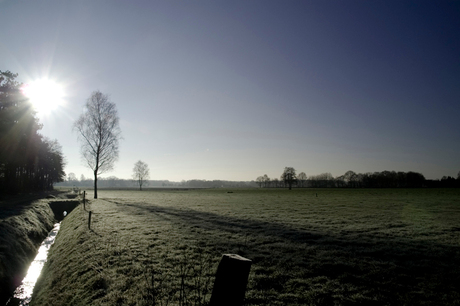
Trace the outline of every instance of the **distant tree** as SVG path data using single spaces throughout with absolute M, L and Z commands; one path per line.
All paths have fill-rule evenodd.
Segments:
M 339 176 L 335 178 L 335 183 L 337 187 L 342 188 L 340 187 L 344 187 L 346 186 L 345 179 L 344 175 L 340 176 Z
M 72 182 L 73 182 L 77 181 L 77 177 L 76 177 L 75 173 L 69 173 L 67 176 L 67 181 Z
M 82 182 L 84 182 L 86 179 L 86 177 L 82 174 L 81 173 L 80 180 Z
M 307 179 L 307 175 L 303 172 L 302 172 L 298 174 L 297 178 L 300 184 L 300 187 L 304 187 L 304 185 Z
M 425 180 L 425 178 L 421 173 L 413 172 L 410 171 L 406 173 L 407 187 L 416 188 L 418 188 L 423 187 Z
M 270 179 L 267 175 L 266 173 L 263 177 L 264 185 L 264 187 L 269 187 L 270 181 Z
M 325 172 L 327 173 L 322 173 L 317 176 L 318 179 L 320 183 L 320 186 L 318 187 L 332 187 L 333 182 L 334 180 L 332 175 L 330 174 L 332 173 Z
M 133 170 L 133 174 L 132 176 L 133 178 L 139 186 L 140 190 L 142 190 L 142 186 L 147 182 L 145 181 L 149 179 L 149 169 L 147 164 L 139 160 L 134 166 Z
M 264 177 L 262 176 L 260 176 L 256 178 L 256 182 L 259 186 L 261 188 L 264 183 Z
M 343 175 L 343 179 L 345 183 L 346 183 L 348 187 L 355 187 L 354 181 L 355 183 L 356 179 L 356 173 L 353 171 L 349 170 Z
M 112 170 L 115 162 L 118 158 L 119 152 L 119 141 L 121 138 L 121 131 L 119 125 L 119 118 L 115 103 L 111 102 L 108 96 L 98 91 L 94 91 L 88 99 L 85 106 L 85 111 L 74 124 L 74 129 L 78 132 L 79 140 L 81 143 L 81 154 L 88 167 L 93 170 L 94 178 L 94 198 L 97 199 L 97 179 L 99 175 L 108 171 Z
M 285 182 L 285 185 L 288 185 L 290 191 L 292 189 L 292 185 L 296 183 L 297 179 L 296 174 L 296 170 L 292 167 L 285 167 L 283 174 L 282 174 L 280 179 Z

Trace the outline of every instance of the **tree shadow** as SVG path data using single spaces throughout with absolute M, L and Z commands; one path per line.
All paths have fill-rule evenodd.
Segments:
M 429 240 L 423 241 L 399 236 L 387 237 L 370 232 L 326 232 L 307 225 L 302 229 L 294 228 L 284 224 L 222 215 L 189 209 L 127 203 L 119 204 L 114 202 L 125 210 L 129 208 L 149 213 L 182 227 L 186 225 L 192 229 L 202 229 L 198 231 L 189 231 L 189 235 L 196 235 L 198 240 L 206 240 L 211 244 L 223 246 L 231 243 L 235 249 L 241 247 L 241 241 L 209 241 L 214 235 L 202 236 L 207 231 L 221 232 L 241 237 L 248 236 L 259 245 L 251 250 L 251 243 L 245 243 L 242 255 L 248 255 L 255 263 L 269 266 L 268 262 L 275 262 L 279 269 L 292 269 L 284 274 L 294 273 L 301 274 L 306 278 L 325 277 L 351 284 L 362 290 L 371 290 L 374 296 L 380 296 L 381 301 L 373 304 L 380 305 L 387 303 L 400 303 L 406 299 L 414 303 L 435 303 L 449 304 L 454 297 L 445 299 L 457 291 L 454 284 L 460 283 L 460 270 L 458 264 L 460 260 L 460 247 Z M 254 288 L 283 288 L 290 278 L 285 275 L 277 279 L 271 276 L 267 283 L 267 278 L 258 280 Z M 285 246 L 290 250 L 277 255 L 277 251 Z M 265 242 L 267 245 L 262 254 L 258 253 Z M 305 271 L 301 273 L 295 269 Z

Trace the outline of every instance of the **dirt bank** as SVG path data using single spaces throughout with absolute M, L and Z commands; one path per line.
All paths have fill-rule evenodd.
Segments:
M 53 212 L 47 201 L 43 200 L 39 200 L 34 202 L 27 206 L 16 207 L 16 213 L 0 220 L 0 304 L 4 304 L 11 294 L 14 289 L 20 284 L 27 271 L 28 266 L 33 259 L 41 242 L 52 228 L 55 221 L 55 217 Z
M 24 277 L 31 262 L 34 258 L 41 243 L 45 239 L 55 223 L 62 220 L 64 211 L 69 213 L 79 204 L 79 200 L 66 200 L 64 195 L 64 199 L 23 199 L 19 201 L 13 201 L 7 200 L 0 202 L 0 305 L 4 305 L 6 301 L 11 295 L 14 290 L 21 282 Z

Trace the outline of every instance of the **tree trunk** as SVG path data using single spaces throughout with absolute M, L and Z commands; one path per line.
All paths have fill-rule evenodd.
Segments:
M 97 199 L 97 171 L 94 171 L 94 199 Z

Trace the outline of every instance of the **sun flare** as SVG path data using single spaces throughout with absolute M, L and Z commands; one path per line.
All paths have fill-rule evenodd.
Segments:
M 23 91 L 25 95 L 29 98 L 33 106 L 38 113 L 46 114 L 51 112 L 61 105 L 63 101 L 64 96 L 64 92 L 62 86 L 55 82 L 51 80 L 47 79 L 40 79 L 27 84 L 23 87 Z

